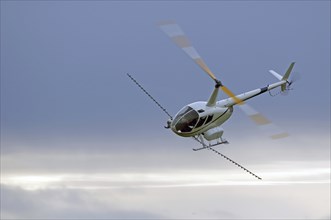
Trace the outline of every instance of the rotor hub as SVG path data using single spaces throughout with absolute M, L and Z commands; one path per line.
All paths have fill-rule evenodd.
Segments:
M 223 86 L 223 85 L 220 80 L 216 79 L 215 80 L 215 84 L 216 82 L 215 87 L 215 88 L 219 88 L 219 87 Z

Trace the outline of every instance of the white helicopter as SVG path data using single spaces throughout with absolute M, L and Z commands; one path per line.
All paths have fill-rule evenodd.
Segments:
M 220 126 L 229 119 L 233 112 L 233 107 L 237 105 L 258 125 L 266 128 L 271 131 L 271 138 L 276 139 L 288 136 L 288 134 L 278 129 L 266 118 L 244 102 L 249 99 L 257 96 L 274 89 L 280 87 L 282 92 L 288 91 L 293 81 L 288 80 L 295 63 L 293 61 L 283 76 L 272 70 L 268 71 L 275 76 L 279 81 L 261 88 L 256 89 L 237 95 L 232 92 L 219 80 L 215 76 L 209 69 L 183 32 L 179 25 L 172 21 L 165 21 L 158 24 L 161 29 L 192 59 L 215 81 L 215 88 L 207 101 L 200 101 L 189 104 L 184 107 L 176 114 L 174 118 L 129 74 L 126 74 L 170 117 L 165 128 L 170 129 L 176 134 L 183 137 L 192 137 L 202 145 L 202 147 L 193 149 L 195 151 L 205 149 L 211 150 L 220 155 L 259 179 L 262 179 L 247 169 L 213 148 L 214 146 L 222 144 L 228 144 L 228 141 L 223 138 L 224 129 Z M 219 89 L 229 96 L 229 98 L 217 101 Z

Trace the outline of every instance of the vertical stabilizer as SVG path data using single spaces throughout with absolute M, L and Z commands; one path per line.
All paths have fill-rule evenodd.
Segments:
M 287 83 L 286 83 L 281 86 L 281 90 L 282 92 L 286 90 L 286 86 L 287 86 L 288 81 L 287 81 L 294 66 L 295 62 L 292 62 L 286 72 L 282 79 L 282 81 L 286 81 Z
M 289 77 L 292 70 L 294 66 L 295 62 L 292 62 L 286 72 L 284 76 L 282 76 L 273 70 L 269 70 L 269 72 L 279 80 L 282 81 L 283 81 L 287 82 L 282 85 L 281 86 L 281 91 L 285 91 L 286 89 L 287 84 L 289 83 L 288 80 Z
M 286 72 L 282 79 L 282 80 L 287 81 L 287 79 L 288 79 L 291 72 L 294 66 L 295 62 L 292 62 Z

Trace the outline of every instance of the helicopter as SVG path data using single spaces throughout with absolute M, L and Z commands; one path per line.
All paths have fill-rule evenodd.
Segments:
M 168 112 L 165 108 L 161 105 L 129 74 L 127 74 L 129 78 L 161 108 L 169 117 L 164 127 L 170 130 L 177 135 L 183 137 L 191 137 L 203 146 L 199 148 L 193 148 L 194 152 L 205 149 L 211 150 L 243 169 L 258 179 L 263 179 L 241 165 L 213 148 L 218 145 L 230 143 L 223 137 L 224 131 L 221 125 L 223 124 L 232 116 L 234 107 L 239 106 L 255 124 L 269 129 L 270 137 L 273 139 L 283 138 L 289 135 L 279 129 L 269 120 L 246 103 L 246 101 L 262 94 L 280 87 L 280 92 L 286 93 L 294 81 L 288 79 L 296 62 L 291 63 L 284 75 L 279 74 L 273 70 L 268 70 L 272 75 L 278 79 L 278 81 L 260 88 L 249 91 L 236 95 L 219 80 L 215 76 L 205 63 L 191 43 L 179 25 L 173 21 L 163 21 L 158 23 L 159 28 L 174 41 L 176 45 L 182 49 L 215 83 L 214 88 L 208 100 L 191 103 L 185 106 L 173 117 Z M 229 98 L 217 101 L 217 98 L 220 90 L 226 94 Z

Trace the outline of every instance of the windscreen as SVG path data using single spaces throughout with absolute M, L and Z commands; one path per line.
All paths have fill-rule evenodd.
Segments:
M 174 120 L 175 127 L 178 132 L 189 132 L 193 129 L 197 122 L 199 117 L 198 113 L 192 108 L 188 106 L 184 108 L 183 108 L 177 115 Z

